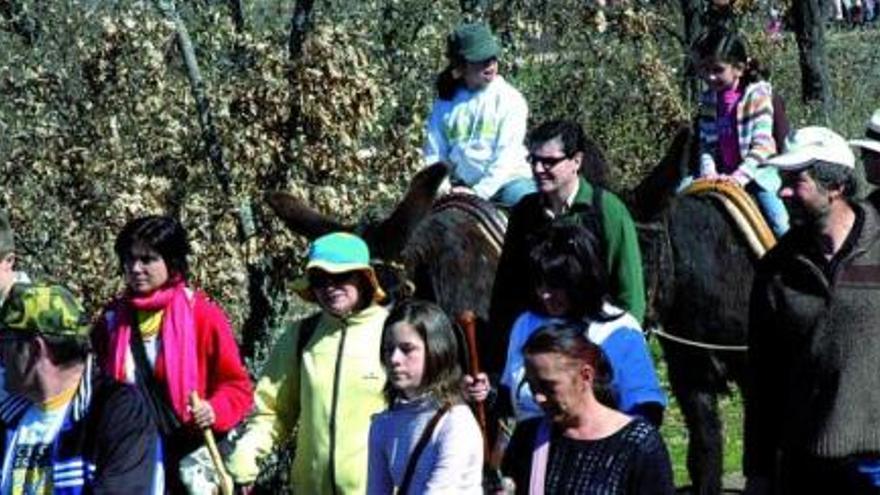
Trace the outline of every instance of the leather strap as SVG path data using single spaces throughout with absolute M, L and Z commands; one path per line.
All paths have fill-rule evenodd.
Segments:
M 402 482 L 398 491 L 398 495 L 406 495 L 409 489 L 415 469 L 418 460 L 431 438 L 436 427 L 443 415 L 450 409 L 451 405 L 447 403 L 437 410 L 433 417 L 429 421 L 426 425 L 422 433 L 420 438 L 408 460 L 408 461 Z

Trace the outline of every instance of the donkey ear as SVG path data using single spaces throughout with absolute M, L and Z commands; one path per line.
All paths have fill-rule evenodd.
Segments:
M 307 206 L 297 198 L 287 193 L 281 192 L 272 192 L 266 195 L 266 200 L 275 212 L 292 232 L 302 235 L 311 240 L 331 232 L 351 230 L 341 224 Z
M 438 162 L 423 169 L 414 176 L 406 193 L 401 201 L 390 216 L 375 228 L 374 238 L 379 242 L 375 242 L 376 256 L 389 257 L 397 255 L 402 251 L 414 229 L 430 211 L 440 185 L 450 171 L 450 167 L 446 163 Z
M 661 160 L 635 188 L 624 195 L 631 212 L 635 219 L 639 221 L 652 221 L 665 209 L 669 202 L 675 195 L 675 191 L 682 179 L 688 175 L 691 164 L 696 154 L 696 148 L 698 141 L 696 134 L 690 126 L 681 125 L 675 135 L 667 151 Z

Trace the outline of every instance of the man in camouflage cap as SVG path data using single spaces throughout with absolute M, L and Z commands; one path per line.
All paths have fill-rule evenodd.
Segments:
M 14 284 L 0 310 L 0 361 L 6 369 L 6 387 L 10 395 L 0 403 L 0 454 L 2 458 L 0 477 L 0 493 L 11 493 L 14 486 L 17 493 L 48 493 L 63 487 L 77 492 L 114 493 L 159 493 L 162 488 L 161 478 L 155 478 L 158 437 L 145 401 L 135 388 L 100 377 L 93 372 L 89 338 L 89 321 L 81 305 L 65 287 L 57 286 Z

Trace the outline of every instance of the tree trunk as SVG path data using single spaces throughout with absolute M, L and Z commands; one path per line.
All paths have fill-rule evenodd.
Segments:
M 235 29 L 236 33 L 242 33 L 245 29 L 245 20 L 243 7 L 242 0 L 229 0 L 229 6 L 231 15 Z
M 686 47 L 689 47 L 701 30 L 702 0 L 680 0 L 680 6 L 683 18 L 684 36 Z
M 205 144 L 209 160 L 213 168 L 223 193 L 227 198 L 232 198 L 230 169 L 224 159 L 222 149 L 213 120 L 209 102 L 204 88 L 204 84 L 187 27 L 179 16 L 172 0 L 156 0 L 156 5 L 165 17 L 174 23 L 177 36 L 177 43 L 183 57 L 193 96 L 196 102 L 196 108 L 200 125 L 202 130 L 202 137 Z
M 693 101 L 697 94 L 698 90 L 698 81 L 695 67 L 690 52 L 692 43 L 701 32 L 702 0 L 680 0 L 680 6 L 683 18 L 684 36 L 684 49 L 686 54 L 684 72 L 685 76 L 684 85 L 684 96 L 686 101 Z
M 289 50 L 289 58 L 292 62 L 298 59 L 306 36 L 311 28 L 314 5 L 314 0 L 297 0 L 291 22 L 291 27 L 288 46 Z
M 802 101 L 807 102 L 821 102 L 826 110 L 831 99 L 824 47 L 824 30 L 823 17 L 820 0 L 794 0 L 792 7 L 792 15 L 794 22 L 794 30 L 798 46 L 802 80 Z

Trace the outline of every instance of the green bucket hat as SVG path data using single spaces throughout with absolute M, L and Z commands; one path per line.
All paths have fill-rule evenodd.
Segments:
M 89 335 L 90 327 L 88 318 L 81 304 L 69 290 L 61 286 L 55 285 L 51 286 L 20 283 L 13 285 L 9 295 L 0 309 L 0 332 L 14 332 L 86 339 Z
M 370 264 L 370 254 L 367 244 L 358 236 L 343 232 L 335 232 L 315 239 L 309 247 L 308 260 L 305 269 L 305 275 L 294 282 L 294 290 L 304 299 L 311 302 L 315 301 L 308 277 L 308 272 L 312 270 L 320 270 L 332 274 L 359 271 L 364 273 L 374 289 L 374 301 L 379 302 L 383 301 L 386 296 L 378 281 L 374 270 Z
M 456 28 L 447 38 L 447 58 L 453 61 L 460 60 L 473 63 L 480 62 L 496 57 L 500 54 L 500 47 L 496 39 L 488 27 L 483 24 L 474 23 L 472 24 L 464 24 Z

